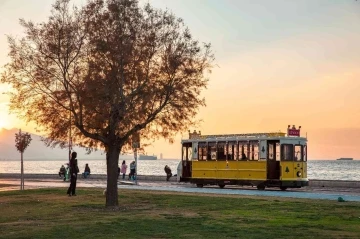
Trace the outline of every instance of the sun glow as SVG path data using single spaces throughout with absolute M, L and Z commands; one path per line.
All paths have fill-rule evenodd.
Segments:
M 5 113 L 1 112 L 0 113 L 0 131 L 3 128 L 7 128 L 7 130 L 10 126 L 11 128 L 11 126 L 9 122 L 9 115 L 8 117 Z
M 7 127 L 7 123 L 4 121 L 6 120 L 0 119 L 0 130 L 1 132 L 2 128 L 6 128 Z

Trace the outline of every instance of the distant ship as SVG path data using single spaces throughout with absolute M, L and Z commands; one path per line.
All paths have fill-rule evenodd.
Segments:
M 338 160 L 353 160 L 353 158 L 337 158 L 339 159 L 335 159 Z
M 157 160 L 157 156 L 153 155 L 154 156 L 144 155 L 139 155 L 138 158 L 138 160 Z

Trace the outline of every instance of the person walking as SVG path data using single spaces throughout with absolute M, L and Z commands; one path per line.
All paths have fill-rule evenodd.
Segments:
M 120 173 L 121 171 L 122 174 L 122 178 L 124 181 L 126 173 L 127 170 L 127 166 L 125 160 L 123 160 L 121 167 Z
M 70 196 L 76 196 L 76 192 L 75 194 L 76 188 L 77 175 L 79 172 L 79 170 L 77 162 L 77 154 L 76 152 L 72 152 L 70 162 L 70 166 L 69 164 L 70 170 L 70 185 L 67 191 L 67 194 Z

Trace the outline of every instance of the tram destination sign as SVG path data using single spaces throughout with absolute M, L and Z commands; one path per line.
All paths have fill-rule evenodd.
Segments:
M 300 137 L 300 129 L 288 129 L 287 132 L 288 136 L 296 136 Z

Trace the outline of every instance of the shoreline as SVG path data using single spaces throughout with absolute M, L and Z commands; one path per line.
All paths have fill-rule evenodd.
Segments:
M 314 187 L 345 188 L 360 188 L 360 181 L 350 180 L 329 180 L 313 179 L 309 179 L 309 187 Z M 59 174 L 24 174 L 24 179 L 60 179 Z M 138 175 L 138 181 L 166 181 L 166 176 L 152 175 Z M 88 180 L 107 180 L 107 174 L 91 174 L 89 178 L 83 179 L 79 173 L 79 179 Z M 0 173 L 0 179 L 20 179 L 21 175 L 20 173 Z M 172 176 L 169 181 L 176 182 L 176 177 Z

